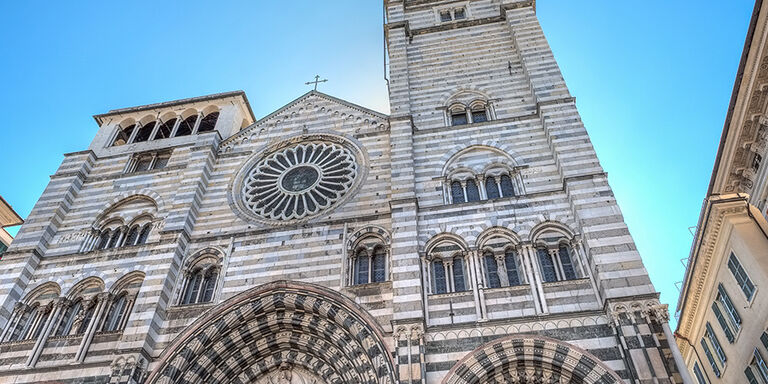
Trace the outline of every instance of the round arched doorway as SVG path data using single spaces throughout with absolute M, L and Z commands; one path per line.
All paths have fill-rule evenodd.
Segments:
M 623 382 L 619 376 L 593 355 L 577 347 L 557 340 L 535 335 L 516 335 L 495 340 L 481 346 L 458 362 L 443 379 L 442 384 L 543 384 L 617 384 Z
M 155 384 L 224 382 L 228 383 L 257 384 L 396 384 L 391 356 L 384 344 L 381 331 L 373 318 L 355 303 L 335 291 L 312 284 L 278 281 L 250 289 L 218 305 L 188 327 L 162 354 L 158 367 L 150 375 L 146 383 Z

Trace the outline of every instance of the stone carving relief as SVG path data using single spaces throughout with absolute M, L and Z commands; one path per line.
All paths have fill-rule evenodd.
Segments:
M 253 384 L 326 384 L 322 380 L 315 375 L 303 369 L 293 367 L 293 366 L 287 363 L 282 363 L 278 369 L 256 380 Z

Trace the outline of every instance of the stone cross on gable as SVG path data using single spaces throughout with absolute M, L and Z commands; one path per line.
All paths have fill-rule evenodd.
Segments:
M 314 84 L 314 89 L 316 92 L 319 83 L 327 82 L 328 80 L 326 79 L 320 80 L 320 76 L 318 75 L 316 75 L 314 81 L 306 82 L 305 85 L 310 85 Z

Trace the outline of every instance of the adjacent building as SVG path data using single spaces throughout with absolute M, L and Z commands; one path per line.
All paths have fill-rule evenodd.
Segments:
M 711 179 L 698 224 L 677 309 L 679 317 L 676 339 L 690 372 L 699 383 L 768 383 L 768 252 L 768 165 L 766 149 L 768 138 L 768 7 L 758 0 L 754 9 Z
M 17 226 L 23 224 L 23 220 L 4 199 L 0 195 L 0 258 L 10 245 L 13 239 L 13 238 L 5 229 L 6 227 Z
M 89 148 L 67 155 L 4 258 L 0 278 L 0 382 L 375 384 L 590 383 L 690 383 L 668 323 L 669 313 L 654 289 L 536 16 L 533 0 L 387 0 L 385 29 L 391 114 L 383 114 L 317 91 L 308 92 L 269 115 L 256 120 L 244 92 L 233 92 L 115 110 L 94 117 L 99 129 Z

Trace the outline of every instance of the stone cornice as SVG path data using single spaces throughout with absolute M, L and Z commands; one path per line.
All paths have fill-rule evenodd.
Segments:
M 713 197 L 707 202 L 706 219 L 702 221 L 703 230 L 695 243 L 686 273 L 681 295 L 681 302 L 678 308 L 680 316 L 676 333 L 687 338 L 691 338 L 691 332 L 694 331 L 695 321 L 699 314 L 701 302 L 712 288 L 706 284 L 711 273 L 715 273 L 721 259 L 724 255 L 717 254 L 716 249 L 719 242 L 721 233 L 726 224 L 727 218 L 736 215 L 747 215 L 749 207 L 747 202 L 748 196 L 744 195 L 731 195 L 723 197 Z M 679 347 L 684 355 L 689 346 L 683 344 Z M 706 311 L 708 307 L 705 303 L 702 310 Z

